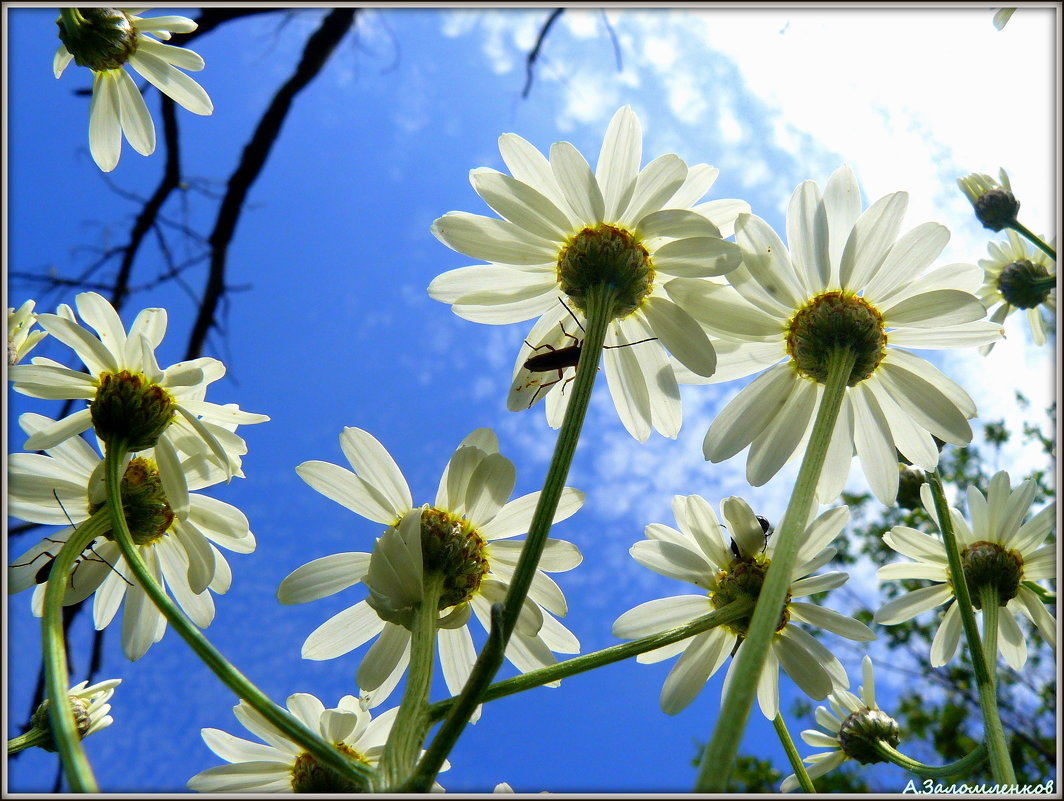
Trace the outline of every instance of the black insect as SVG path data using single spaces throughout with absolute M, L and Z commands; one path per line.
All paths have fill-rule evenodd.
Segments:
M 568 383 L 576 377 L 564 378 L 564 371 L 568 368 L 577 366 L 583 347 L 583 340 L 575 335 L 568 332 L 561 325 L 561 333 L 565 339 L 572 340 L 572 344 L 561 347 L 548 343 L 534 346 L 526 340 L 525 344 L 534 351 L 547 350 L 543 353 L 535 353 L 524 362 L 523 369 L 529 373 L 548 373 L 557 372 L 557 378 L 552 381 L 543 382 L 539 376 L 522 377 L 515 387 L 518 391 L 537 386 L 536 390 L 528 404 L 530 408 L 536 401 L 542 391 L 564 380 Z M 603 349 L 612 349 L 621 348 L 656 340 L 658 337 L 650 337 L 634 342 L 612 346 L 604 345 Z M 560 297 L 559 302 L 563 305 L 582 333 L 583 327 L 578 318 Z
M 75 574 L 83 561 L 94 561 L 106 564 L 120 576 L 128 585 L 133 586 L 113 565 L 101 556 L 94 549 L 95 539 L 86 548 L 75 560 L 73 568 L 70 574 L 70 587 L 74 588 Z M 49 579 L 51 570 L 58 553 L 54 554 L 47 550 L 39 553 L 26 563 L 11 564 L 11 567 L 27 566 L 32 564 L 42 556 L 48 557 L 35 573 L 34 582 L 37 585 L 43 584 Z M 53 489 L 53 495 L 71 526 L 76 528 L 59 499 L 57 492 Z M 45 541 L 52 543 L 61 547 L 67 543 L 46 537 Z M 96 558 L 92 559 L 85 554 L 90 551 Z
M 772 526 L 766 518 L 758 514 L 756 518 L 762 528 L 765 537 L 765 541 L 762 549 L 762 553 L 767 548 L 768 540 L 772 532 Z M 741 558 L 741 554 L 738 545 L 734 539 L 730 539 L 730 545 L 733 556 L 737 559 Z

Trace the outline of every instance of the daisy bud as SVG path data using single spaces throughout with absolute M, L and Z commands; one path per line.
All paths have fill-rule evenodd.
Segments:
M 601 223 L 583 229 L 567 240 L 559 255 L 557 273 L 561 291 L 582 311 L 586 311 L 584 304 L 590 287 L 606 285 L 614 287 L 617 291 L 614 312 L 616 318 L 622 318 L 638 309 L 652 287 L 654 272 L 648 251 L 634 234 L 628 231 L 605 223 Z
M 12 308 L 8 308 L 8 365 L 15 365 L 33 349 L 40 340 L 47 336 L 47 332 L 40 330 L 32 330 L 38 318 L 34 312 L 35 301 L 29 299 L 16 310 Z
M 875 750 L 874 743 L 882 741 L 895 748 L 900 742 L 899 726 L 896 721 L 881 710 L 864 708 L 852 713 L 842 723 L 838 736 L 841 749 L 847 756 L 863 764 L 871 764 L 884 761 Z
M 922 504 L 920 489 L 921 485 L 927 482 L 924 471 L 903 462 L 899 462 L 900 475 L 897 502 L 901 508 L 912 510 L 919 508 Z
M 830 291 L 816 296 L 794 314 L 787 327 L 786 347 L 799 373 L 820 383 L 826 383 L 828 371 L 828 357 L 835 348 L 844 347 L 854 352 L 857 357 L 847 385 L 852 387 L 870 376 L 885 355 L 887 343 L 882 315 L 869 303 L 852 292 Z
M 64 9 L 65 13 L 57 20 L 60 40 L 73 57 L 77 65 L 100 71 L 118 68 L 127 62 L 136 49 L 138 42 L 135 28 L 128 15 L 118 8 L 81 8 L 77 9 Z
M 1048 280 L 1049 272 L 1044 264 L 1037 264 L 1025 259 L 1007 264 L 1002 271 L 997 283 L 998 288 L 1005 301 L 1018 308 L 1025 309 L 1034 308 L 1045 302 L 1054 284 Z
M 118 679 L 110 679 L 88 687 L 86 681 L 70 688 L 68 697 L 73 713 L 76 729 L 81 739 L 110 725 L 114 720 L 109 714 L 110 706 L 107 702 L 113 694 L 115 687 L 122 682 Z M 45 700 L 34 712 L 31 719 L 31 726 L 47 735 L 46 739 L 37 745 L 44 750 L 52 752 L 57 750 L 52 735 L 49 709 L 51 701 Z
M 973 205 L 977 219 L 987 228 L 994 231 L 999 231 L 1010 226 L 1016 222 L 1020 204 L 1013 194 L 1007 174 L 1003 168 L 1000 173 L 1000 183 L 988 175 L 974 173 L 958 180 L 958 184 Z
M 92 421 L 97 435 L 107 444 L 120 440 L 131 450 L 136 451 L 153 447 L 161 434 L 174 419 L 176 405 L 170 394 L 162 387 L 150 381 L 141 374 L 123 370 L 116 373 L 101 373 L 99 381 L 99 388 L 90 406 Z
M 1023 576 L 1023 561 L 1020 555 L 995 543 L 980 541 L 966 548 L 962 554 L 963 572 L 972 596 L 973 606 L 977 609 L 982 609 L 980 588 L 989 585 L 996 587 L 1000 605 L 1004 606 L 1017 595 Z

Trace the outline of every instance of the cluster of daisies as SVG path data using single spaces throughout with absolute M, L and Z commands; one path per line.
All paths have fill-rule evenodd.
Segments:
M 741 200 L 704 200 L 718 170 L 668 155 L 642 163 L 642 129 L 634 111 L 624 106 L 609 123 L 595 169 L 569 142 L 554 143 L 547 156 L 516 134 L 503 134 L 498 145 L 509 174 L 483 168 L 471 171 L 472 186 L 499 217 L 449 212 L 431 230 L 447 246 L 481 262 L 439 275 L 428 291 L 466 319 L 499 325 L 537 319 L 516 359 L 508 405 L 516 411 L 543 401 L 552 427 L 565 417 L 596 269 L 605 264 L 616 289 L 602 357 L 609 390 L 623 426 L 641 442 L 653 431 L 675 438 L 683 421 L 679 385 L 715 383 L 758 375 L 722 409 L 704 437 L 704 458 L 719 463 L 747 449 L 748 483 L 761 487 L 805 450 L 824 388 L 827 355 L 839 345 L 857 351 L 816 491 L 821 505 L 838 499 L 855 455 L 876 498 L 890 506 L 898 494 L 899 457 L 930 472 L 939 464 L 937 440 L 958 445 L 970 443 L 976 406 L 965 390 L 909 349 L 991 348 L 1014 308 L 1026 308 L 1036 343 L 1047 340 L 1042 308 L 1056 311 L 1051 291 L 1028 307 L 1014 290 L 1018 275 L 1046 276 L 1054 267 L 1012 235 L 981 265 L 932 266 L 950 238 L 945 227 L 930 222 L 902 231 L 908 196 L 895 192 L 864 208 L 855 174 L 843 166 L 821 187 L 809 180 L 795 189 L 787 214 L 787 244 Z M 118 381 L 165 396 L 170 411 L 156 437 L 129 453 L 122 490 L 149 497 L 155 511 L 133 535 L 143 560 L 194 622 L 204 628 L 214 617 L 213 595 L 227 591 L 232 575 L 220 549 L 249 554 L 256 545 L 247 520 L 234 506 L 194 492 L 240 476 L 246 446 L 236 429 L 268 418 L 205 400 L 207 386 L 225 373 L 222 363 L 207 357 L 160 368 L 154 356 L 167 327 L 164 309 L 144 309 L 127 330 L 108 301 L 90 291 L 52 314 L 35 313 L 32 301 L 9 313 L 9 361 L 14 390 L 32 397 L 89 402 L 62 420 L 24 413 L 25 450 L 9 459 L 9 512 L 26 521 L 60 527 L 8 566 L 10 592 L 34 588 L 32 611 L 40 615 L 47 566 L 75 529 L 106 505 L 101 455 L 107 443 L 92 407 Z M 370 715 L 393 694 L 410 663 L 412 616 L 423 600 L 426 572 L 445 575 L 438 605 L 436 643 L 445 683 L 452 694 L 462 689 L 477 657 L 470 620 L 489 630 L 491 605 L 506 599 L 540 493 L 512 498 L 517 474 L 490 429 L 476 429 L 463 439 L 445 466 L 433 501 L 417 501 L 394 459 L 371 433 L 349 426 L 339 437 L 349 468 L 323 461 L 305 461 L 296 471 L 312 488 L 376 526 L 372 548 L 320 557 L 288 574 L 276 593 L 281 604 L 305 603 L 365 585 L 364 598 L 322 622 L 303 643 L 304 659 L 338 658 L 372 641 L 356 672 L 361 696 L 346 696 L 331 710 L 307 693 L 289 697 L 288 711 L 346 754 L 369 766 L 378 761 L 397 710 Z M 809 759 L 817 775 L 855 755 L 838 738 L 869 721 L 885 727 L 875 701 L 870 662 L 857 698 L 840 661 L 806 629 L 812 626 L 861 643 L 876 638 L 867 625 L 804 598 L 842 586 L 848 574 L 825 571 L 850 513 L 837 505 L 805 520 L 784 608 L 757 686 L 759 707 L 770 720 L 778 714 L 780 668 L 809 696 L 832 703 L 816 717 L 833 735 L 806 732 L 806 742 L 835 749 Z M 648 601 L 619 616 L 612 629 L 619 638 L 640 639 L 698 619 L 741 597 L 755 601 L 777 546 L 769 525 L 741 497 L 726 498 L 718 515 L 703 497 L 689 494 L 672 502 L 678 528 L 652 523 L 630 553 L 642 566 L 698 587 L 697 593 Z M 1027 648 L 1015 616 L 1027 617 L 1055 647 L 1055 623 L 1031 584 L 1054 577 L 1053 504 L 1024 522 L 1035 493 L 1030 481 L 1013 492 L 1005 473 L 967 495 L 971 523 L 952 512 L 962 549 L 1015 564 L 1015 586 L 1000 588 L 999 649 L 1010 667 L 1023 666 Z M 188 786 L 203 791 L 345 791 L 348 787 L 242 701 L 233 713 L 264 745 L 205 728 L 204 741 L 227 764 L 194 776 Z M 139 659 L 167 628 L 108 533 L 84 550 L 70 577 L 64 604 L 93 599 L 96 628 L 108 626 L 123 605 L 122 644 L 128 658 Z M 520 672 L 535 671 L 579 650 L 579 641 L 559 620 L 567 614 L 566 597 L 548 574 L 572 570 L 582 559 L 575 544 L 549 538 L 504 655 Z M 916 561 L 883 566 L 880 579 L 926 579 L 936 583 L 889 601 L 875 616 L 880 624 L 897 624 L 943 604 L 949 605 L 931 650 L 931 665 L 943 665 L 957 653 L 960 623 L 941 537 L 898 526 L 884 537 L 892 548 Z M 671 715 L 685 708 L 744 641 L 749 616 L 641 655 L 643 663 L 678 657 L 661 690 L 661 708 Z M 116 162 L 120 142 L 114 109 L 135 148 L 148 151 L 150 121 L 130 96 L 125 70 L 102 60 L 89 64 L 96 74 L 90 140 L 100 166 Z M 178 18 L 125 17 L 129 63 L 152 81 L 165 61 L 191 110 L 210 111 L 175 66 L 197 70 L 201 62 L 145 35 L 192 30 Z M 40 356 L 18 365 L 46 334 L 75 351 L 83 371 Z M 562 521 L 580 510 L 584 494 L 566 486 L 552 520 Z M 56 57 L 57 74 L 86 44 L 71 35 Z M 937 522 L 926 484 L 923 503 Z M 987 305 L 1003 302 L 987 321 Z

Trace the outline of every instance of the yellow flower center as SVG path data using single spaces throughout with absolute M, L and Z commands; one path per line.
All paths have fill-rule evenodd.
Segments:
M 755 606 L 759 597 L 770 562 L 765 556 L 759 554 L 752 558 L 741 557 L 733 559 L 730 566 L 717 574 L 716 588 L 708 595 L 715 609 L 720 609 L 741 598 L 749 598 Z M 751 613 L 727 625 L 729 629 L 738 635 L 745 637 L 753 612 L 751 607 Z M 788 592 L 776 629 L 778 633 L 789 623 L 789 610 L 790 594 Z
M 836 348 L 850 349 L 857 356 L 847 384 L 852 387 L 872 374 L 885 355 L 887 340 L 882 316 L 874 306 L 851 292 L 831 291 L 816 296 L 794 314 L 786 328 L 786 346 L 795 368 L 799 374 L 823 384 L 827 379 L 829 356 Z
M 444 575 L 444 584 L 438 606 L 442 610 L 469 601 L 479 588 L 482 580 L 489 570 L 485 540 L 465 519 L 447 511 L 433 507 L 422 512 L 421 527 L 421 539 L 424 571 Z
M 653 285 L 654 271 L 649 253 L 638 237 L 626 229 L 604 223 L 583 229 L 567 239 L 559 253 L 556 270 L 560 288 L 581 311 L 586 311 L 585 304 L 589 290 L 593 287 L 606 285 L 614 288 L 616 295 L 615 316 L 619 319 L 638 309 L 644 298 L 650 294 Z
M 120 440 L 130 451 L 143 450 L 154 446 L 159 436 L 174 419 L 176 404 L 173 398 L 167 390 L 151 381 L 142 374 L 124 370 L 114 373 L 102 372 L 98 378 L 98 387 L 94 398 L 90 404 L 90 411 L 95 432 L 107 445 Z
M 303 752 L 297 758 L 291 770 L 291 784 L 293 792 L 300 793 L 364 793 L 367 789 L 356 781 L 339 775 L 332 768 L 322 764 L 317 758 L 308 752 Z M 333 743 L 336 750 L 363 764 L 368 764 L 366 758 L 344 743 Z
M 138 545 L 149 545 L 157 541 L 168 531 L 174 520 L 174 514 L 166 499 L 156 465 L 152 460 L 140 457 L 131 460 L 124 472 L 120 487 L 124 515 L 133 540 Z M 89 507 L 90 516 L 100 509 L 105 503 L 94 504 L 90 500 Z M 112 532 L 108 531 L 103 537 L 113 540 Z

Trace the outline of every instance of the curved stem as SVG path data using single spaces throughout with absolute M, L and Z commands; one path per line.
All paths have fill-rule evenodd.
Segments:
M 390 731 L 380 763 L 380 780 L 384 792 L 400 786 L 413 770 L 429 725 L 427 701 L 429 694 L 434 663 L 439 600 L 443 589 L 444 575 L 437 572 L 429 572 L 424 575 L 422 600 L 418 605 L 412 620 L 410 665 L 399 710 Z
M 96 538 L 105 534 L 109 525 L 108 514 L 99 512 L 77 528 L 60 550 L 51 567 L 45 593 L 42 623 L 42 641 L 46 683 L 46 695 L 49 706 L 49 719 L 55 746 L 58 751 L 68 783 L 74 792 L 98 793 L 99 789 L 81 744 L 81 736 L 77 731 L 68 694 L 70 687 L 63 624 L 63 602 L 71 572 L 77 559 Z
M 951 515 L 939 474 L 935 472 L 925 473 L 935 501 L 936 513 L 943 538 L 952 584 L 971 658 L 977 684 L 984 726 L 984 733 L 993 777 L 996 782 L 1012 785 L 1016 783 L 1014 770 L 1009 756 L 999 712 L 997 706 L 995 687 L 981 643 L 967 582 L 964 577 L 961 555 L 953 527 Z
M 815 793 L 816 791 L 812 781 L 789 733 L 781 714 L 778 712 L 773 722 L 775 729 L 803 793 Z
M 777 542 L 743 646 L 738 652 L 735 677 L 721 706 L 713 734 L 704 751 L 694 792 L 725 792 L 755 695 L 757 685 L 785 600 L 802 533 L 815 498 L 815 492 L 855 358 L 854 352 L 847 348 L 837 348 L 829 356 L 828 374 L 810 438 L 787 510 L 776 534 Z
M 586 320 L 585 336 L 572 387 L 572 393 L 556 442 L 555 449 L 517 566 L 514 571 L 504 603 L 498 642 L 490 649 L 485 645 L 459 698 L 438 731 L 428 751 L 422 759 L 415 778 L 406 789 L 413 792 L 426 792 L 468 721 L 482 694 L 501 665 L 503 655 L 534 576 L 551 527 L 577 444 L 595 380 L 607 329 L 613 313 L 615 289 L 600 285 L 588 291 L 585 308 Z
M 1016 220 L 1008 226 L 1026 238 L 1033 244 L 1056 261 L 1057 258 L 1055 249 L 1050 246 L 1039 237 Z
M 952 776 L 968 774 L 984 762 L 987 757 L 987 750 L 985 744 L 980 744 L 969 754 L 957 761 L 940 766 L 930 766 L 917 761 L 902 754 L 885 742 L 880 740 L 873 743 L 873 747 L 882 758 L 908 771 L 927 778 L 948 778 Z
M 676 628 L 570 659 L 489 685 L 479 700 L 486 702 L 514 694 L 636 656 L 694 636 L 713 627 L 733 622 L 749 614 L 752 604 L 749 598 L 740 598 L 725 607 Z M 457 701 L 457 697 L 435 703 L 429 707 L 429 719 L 433 722 L 446 716 Z
M 123 511 L 119 489 L 127 450 L 123 443 L 108 443 L 105 455 L 106 489 L 113 536 L 137 582 L 169 623 L 216 676 L 240 698 L 248 703 L 282 734 L 342 776 L 366 784 L 375 777 L 373 770 L 347 757 L 308 728 L 286 710 L 277 705 L 223 656 L 171 600 L 155 580 L 142 559 L 129 531 Z

